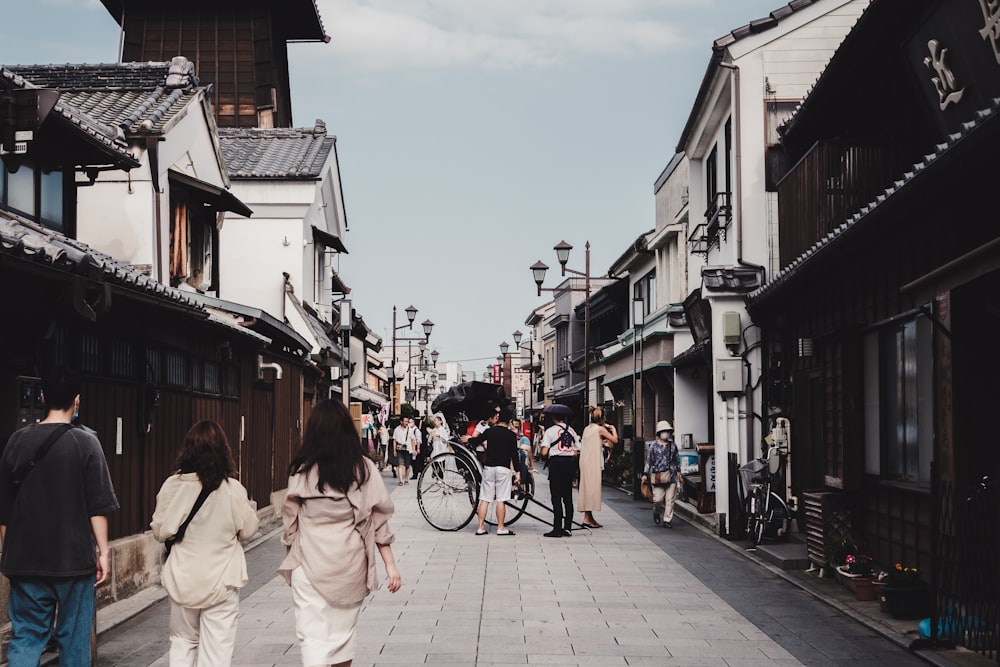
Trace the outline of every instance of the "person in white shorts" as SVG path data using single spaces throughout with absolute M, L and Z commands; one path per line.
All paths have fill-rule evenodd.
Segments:
M 511 499 L 512 479 L 519 482 L 520 478 L 516 435 L 509 427 L 511 412 L 509 408 L 501 408 L 495 425 L 484 432 L 479 441 L 485 446 L 485 462 L 480 493 L 480 502 L 477 510 L 478 524 L 476 535 L 486 535 L 485 521 L 490 502 L 496 502 L 497 536 L 514 535 L 514 532 L 507 529 L 504 524 L 505 516 L 505 502 Z

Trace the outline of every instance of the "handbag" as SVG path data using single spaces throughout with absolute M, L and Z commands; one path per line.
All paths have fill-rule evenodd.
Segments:
M 650 475 L 652 485 L 668 485 L 674 483 L 673 472 L 669 471 L 653 472 Z
M 168 538 L 164 543 L 165 547 L 165 555 L 169 556 L 172 546 L 183 539 L 187 528 L 190 523 L 211 492 L 203 486 L 189 514 L 176 533 L 172 538 Z
M 642 496 L 648 501 L 652 501 L 652 492 L 650 484 L 648 478 L 644 476 L 641 480 L 640 488 Z

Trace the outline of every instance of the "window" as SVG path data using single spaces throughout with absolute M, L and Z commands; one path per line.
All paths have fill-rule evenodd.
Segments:
M 216 277 L 214 273 L 213 260 L 217 234 L 215 226 L 215 216 L 211 209 L 195 199 L 188 198 L 181 187 L 172 182 L 170 242 L 170 285 L 176 287 L 185 283 L 202 292 L 216 289 Z
M 31 160 L 15 160 L 8 158 L 4 163 L 4 168 L 0 170 L 0 207 L 10 210 L 56 231 L 65 232 L 65 212 L 64 173 L 59 169 L 48 170 L 40 168 Z
M 923 315 L 901 322 L 896 322 L 868 333 L 865 338 L 864 360 L 865 364 L 865 472 L 887 479 L 924 484 L 929 483 L 933 438 L 932 360 L 932 325 Z
M 655 270 L 649 272 L 645 275 L 633 285 L 633 297 L 634 299 L 643 301 L 643 315 L 647 316 L 656 309 L 656 287 Z M 633 323 L 634 326 L 639 323 Z
M 718 183 L 717 146 L 714 146 L 705 161 L 705 184 L 706 200 L 711 208 L 718 193 Z

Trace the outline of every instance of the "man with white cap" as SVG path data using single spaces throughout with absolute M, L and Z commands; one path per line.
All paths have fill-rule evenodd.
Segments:
M 643 476 L 647 478 L 652 488 L 653 500 L 653 515 L 654 523 L 668 528 L 672 527 L 672 521 L 678 485 L 684 483 L 680 470 L 679 450 L 673 437 L 673 428 L 669 421 L 661 420 L 656 425 L 656 440 L 648 445 Z

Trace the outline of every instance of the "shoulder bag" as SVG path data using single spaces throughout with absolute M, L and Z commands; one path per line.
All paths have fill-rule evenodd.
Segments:
M 171 550 L 173 545 L 182 540 L 190 523 L 211 492 L 203 486 L 194 504 L 191 511 L 174 536 L 164 541 L 165 546 L 166 556 L 169 556 Z
M 27 476 L 47 454 L 51 448 L 60 437 L 69 430 L 75 427 L 71 424 L 62 424 L 53 431 L 36 451 L 33 457 L 25 464 L 12 471 L 11 482 L 16 496 Z

